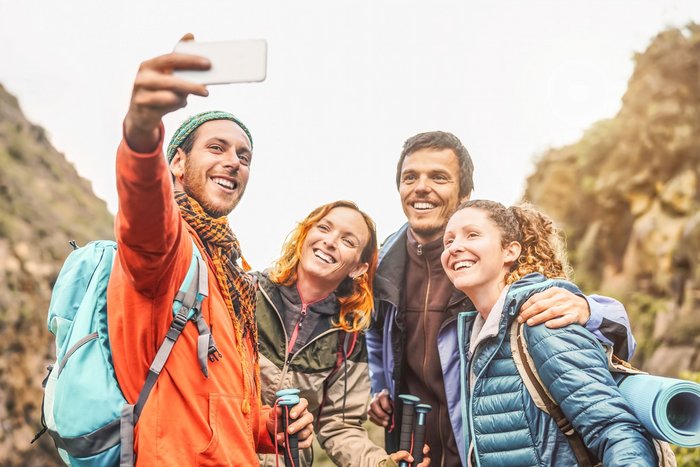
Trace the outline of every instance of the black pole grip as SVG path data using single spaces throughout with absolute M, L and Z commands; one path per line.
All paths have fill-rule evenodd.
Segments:
M 425 436 L 426 426 L 420 424 L 415 427 L 414 438 L 414 445 L 413 452 L 411 453 L 414 459 L 413 465 L 417 466 L 419 464 L 423 461 L 424 456 L 423 452 L 423 448 L 425 443 Z
M 287 434 L 287 429 L 290 423 L 290 414 L 289 416 L 290 407 L 283 405 L 282 410 L 283 414 L 282 419 L 283 430 L 287 441 L 284 452 L 285 467 L 299 467 L 298 435 L 296 433 L 292 434 Z
M 401 426 L 399 448 L 401 450 L 410 451 L 411 445 L 411 441 L 413 430 L 414 415 L 415 415 L 414 409 L 413 405 L 406 404 L 403 408 L 402 421 Z

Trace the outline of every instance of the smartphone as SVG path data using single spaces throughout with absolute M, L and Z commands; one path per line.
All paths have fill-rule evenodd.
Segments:
M 267 56 L 267 40 L 237 40 L 213 42 L 182 41 L 177 43 L 174 52 L 201 56 L 207 58 L 211 64 L 211 68 L 205 71 L 185 70 L 174 70 L 173 75 L 183 79 L 202 84 L 219 84 L 249 82 L 259 82 L 265 80 L 266 76 Z

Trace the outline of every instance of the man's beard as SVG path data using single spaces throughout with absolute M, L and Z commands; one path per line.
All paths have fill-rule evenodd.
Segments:
M 237 199 L 229 206 L 231 207 L 217 208 L 208 201 L 205 195 L 206 188 L 207 187 L 194 177 L 186 162 L 182 185 L 184 190 L 188 196 L 196 200 L 207 214 L 213 218 L 218 218 L 229 215 L 239 202 L 243 194 L 244 188 L 240 184 L 238 185 L 239 195 Z
M 440 225 L 433 224 L 427 225 L 410 226 L 411 230 L 418 236 L 422 238 L 429 238 L 434 240 L 441 237 L 444 233 L 446 226 L 446 222 Z

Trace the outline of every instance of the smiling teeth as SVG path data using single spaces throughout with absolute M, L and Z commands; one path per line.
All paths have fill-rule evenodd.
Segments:
M 220 178 L 213 178 L 212 180 L 219 185 L 232 190 L 236 187 L 235 186 L 233 182 Z
M 475 263 L 474 261 L 461 261 L 456 263 L 455 264 L 453 268 L 456 271 L 464 268 L 465 269 L 471 268 Z
M 417 202 L 413 204 L 413 207 L 416 209 L 431 209 L 435 207 L 435 205 L 431 203 L 425 202 Z
M 315 255 L 322 260 L 327 263 L 331 264 L 335 263 L 335 260 L 331 256 L 326 254 L 321 251 L 314 251 Z

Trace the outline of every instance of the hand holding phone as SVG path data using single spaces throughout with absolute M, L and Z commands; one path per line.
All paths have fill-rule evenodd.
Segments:
M 175 46 L 174 52 L 199 56 L 207 58 L 211 64 L 211 68 L 207 70 L 174 70 L 173 75 L 179 78 L 201 84 L 219 84 L 263 81 L 266 77 L 267 53 L 267 42 L 263 40 L 233 40 L 229 41 L 209 42 L 181 41 Z

